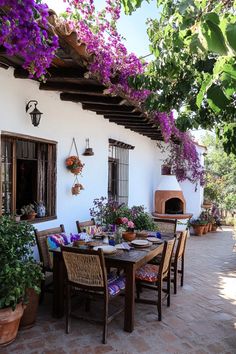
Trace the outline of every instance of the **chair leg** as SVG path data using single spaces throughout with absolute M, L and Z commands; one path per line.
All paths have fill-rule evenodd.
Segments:
M 170 297 L 171 281 L 171 277 L 170 272 L 172 271 L 169 271 L 167 278 L 167 305 L 169 308 L 170 304 Z
M 41 291 L 39 300 L 39 304 L 43 303 L 44 299 L 45 291 L 45 280 L 42 280 L 41 283 Z
M 137 299 L 140 299 L 141 287 L 140 283 L 138 282 L 136 282 L 136 289 Z
M 161 321 L 162 319 L 162 281 L 161 281 L 159 282 L 158 283 L 158 300 L 157 304 L 158 316 L 158 321 Z
M 91 302 L 89 297 L 87 297 L 85 301 L 85 311 L 88 312 L 90 311 L 90 304 Z
M 71 305 L 71 288 L 69 284 L 67 284 L 66 287 L 66 333 L 69 334 L 70 330 L 70 321 Z
M 103 324 L 103 338 L 102 343 L 105 344 L 107 343 L 107 334 L 108 318 L 108 302 L 105 298 L 104 303 L 104 312 L 103 317 L 104 315 Z
M 181 266 L 181 287 L 183 287 L 184 281 L 184 257 L 182 257 Z
M 174 271 L 173 269 L 174 277 L 173 281 L 174 283 L 174 294 L 177 294 L 177 290 L 178 278 L 178 263 L 175 263 L 174 266 Z

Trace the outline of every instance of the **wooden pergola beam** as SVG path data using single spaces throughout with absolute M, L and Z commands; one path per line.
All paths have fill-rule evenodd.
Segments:
M 116 118 L 140 118 L 147 119 L 146 116 L 145 117 L 142 113 L 134 112 L 124 112 L 120 113 L 114 113 L 104 114 L 104 118 L 108 119 L 113 118 L 111 119 Z
M 133 106 L 115 105 L 111 105 L 107 106 L 108 105 L 89 104 L 82 104 L 83 109 L 95 111 L 96 112 L 102 114 L 101 112 L 114 112 L 114 111 L 119 113 L 120 112 L 131 112 L 135 109 L 134 108 Z
M 39 87 L 41 89 L 39 90 L 54 91 L 70 93 L 83 94 L 99 96 L 103 96 L 104 86 L 100 85 L 83 84 L 77 83 L 78 84 L 64 83 L 49 82 L 45 83 L 41 83 Z
M 133 120 L 126 119 L 126 120 L 113 119 L 109 119 L 109 121 L 114 123 L 127 125 L 131 125 L 143 127 L 151 127 L 152 129 L 153 125 L 152 123 L 148 123 L 144 121 L 136 120 L 137 119 Z
M 103 96 L 102 97 L 98 96 L 87 95 L 79 94 L 61 93 L 60 96 L 61 100 L 65 101 L 69 101 L 85 103 L 93 103 L 110 105 L 119 104 L 122 100 L 123 99 L 119 97 Z

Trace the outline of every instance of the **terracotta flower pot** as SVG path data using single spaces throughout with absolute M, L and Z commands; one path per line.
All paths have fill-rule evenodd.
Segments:
M 212 223 L 209 223 L 208 226 L 208 232 L 211 232 L 212 230 Z
M 205 225 L 191 225 L 194 231 L 194 234 L 197 236 L 202 236 L 203 234 L 205 229 Z
M 14 311 L 9 307 L 10 308 L 5 308 L 0 310 L 0 347 L 3 346 L 7 345 L 14 341 L 17 335 L 19 326 L 20 320 L 23 314 L 24 309 L 24 305 L 22 303 L 18 304 L 17 304 L 16 308 Z
M 127 232 L 123 232 L 122 235 L 123 239 L 128 242 L 133 241 L 136 237 L 136 233 L 135 233 L 131 231 L 125 231 Z
M 217 225 L 212 224 L 212 229 L 211 230 L 212 232 L 216 232 L 217 230 Z
M 206 224 L 205 226 L 204 224 L 204 229 L 203 234 L 206 234 L 208 231 L 208 224 Z
M 22 317 L 20 321 L 20 327 L 24 329 L 29 328 L 31 328 L 34 324 L 35 323 L 38 309 L 39 299 L 39 294 L 36 293 L 35 290 L 30 288 L 26 290 L 26 293 L 29 301 L 25 309 Z
M 37 214 L 38 213 L 33 212 L 29 214 L 28 213 L 27 218 L 29 220 L 34 220 Z

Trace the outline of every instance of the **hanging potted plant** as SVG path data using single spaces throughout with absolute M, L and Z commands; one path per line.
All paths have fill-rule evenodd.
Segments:
M 10 217 L 4 216 L 0 220 L 0 252 L 1 256 L 0 279 L 0 347 L 9 344 L 16 338 L 21 317 L 22 317 L 25 306 L 28 300 L 26 290 L 32 287 L 36 292 L 40 292 L 39 285 L 43 275 L 42 274 L 41 267 L 33 258 L 33 247 L 35 244 L 35 240 L 33 232 L 33 226 L 25 222 L 17 222 Z
M 84 190 L 84 189 L 83 185 L 79 183 L 75 183 L 72 187 L 71 189 L 72 193 L 72 195 L 76 195 L 80 194 L 80 191 L 83 190 Z
M 84 166 L 84 165 L 81 161 L 78 156 L 69 156 L 66 160 L 65 162 L 67 169 L 71 172 L 76 175 L 81 173 Z

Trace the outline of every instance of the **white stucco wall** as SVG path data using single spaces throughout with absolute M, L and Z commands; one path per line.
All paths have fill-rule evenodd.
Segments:
M 0 130 L 58 141 L 57 156 L 57 220 L 39 223 L 35 225 L 38 229 L 43 229 L 56 226 L 63 222 L 68 233 L 76 231 L 75 223 L 76 219 L 85 220 L 90 219 L 89 210 L 94 198 L 107 195 L 108 168 L 108 139 L 112 138 L 135 146 L 135 150 L 130 150 L 129 181 L 129 206 L 144 204 L 152 212 L 153 200 L 153 191 L 156 185 L 156 177 L 158 173 L 158 163 L 160 156 L 160 152 L 155 142 L 143 136 L 110 122 L 102 116 L 95 113 L 83 110 L 80 104 L 60 101 L 59 93 L 38 90 L 39 83 L 29 80 L 14 79 L 12 69 L 4 70 L 0 68 L 0 85 L 1 89 L 0 104 Z M 74 176 L 65 167 L 64 162 L 69 153 L 73 137 L 75 137 L 81 159 L 85 164 L 83 171 L 83 177 L 79 179 L 86 189 L 77 196 L 72 196 L 71 187 L 74 181 Z M 38 102 L 38 108 L 43 114 L 40 124 L 37 128 L 32 125 L 29 114 L 25 112 L 26 102 L 35 98 Z M 95 156 L 81 156 L 84 151 L 86 138 L 90 138 L 90 145 L 93 149 Z
M 75 220 L 86 220 L 90 218 L 89 211 L 94 198 L 107 195 L 108 163 L 108 139 L 112 138 L 135 146 L 135 150 L 130 150 L 129 181 L 129 205 L 144 205 L 151 213 L 153 209 L 154 192 L 160 180 L 161 168 L 163 157 L 155 142 L 143 136 L 108 121 L 95 113 L 83 110 L 80 104 L 61 101 L 58 92 L 39 91 L 39 83 L 29 80 L 23 80 L 14 78 L 12 69 L 0 69 L 0 85 L 1 89 L 0 102 L 0 130 L 58 141 L 57 158 L 57 220 L 39 223 L 35 225 L 38 229 L 43 229 L 56 226 L 63 223 L 67 232 L 76 232 Z M 74 181 L 74 177 L 65 167 L 64 162 L 69 153 L 73 137 L 75 137 L 81 159 L 85 164 L 83 176 L 79 178 L 85 189 L 79 196 L 72 196 L 71 187 Z M 202 190 L 198 188 L 197 192 L 193 191 L 196 187 L 187 182 L 181 184 L 187 203 L 187 211 L 199 215 L 202 195 Z M 39 127 L 33 127 L 29 115 L 25 111 L 26 102 L 33 99 L 38 100 L 38 108 L 43 114 Z M 90 157 L 81 155 L 85 148 L 85 138 L 88 138 L 95 154 Z

